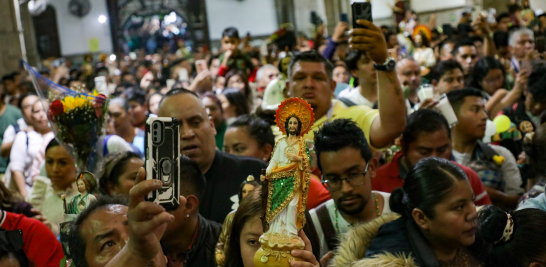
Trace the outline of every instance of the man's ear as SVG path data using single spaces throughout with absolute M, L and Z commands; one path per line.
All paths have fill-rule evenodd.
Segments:
M 332 96 L 336 96 L 334 95 L 335 93 L 335 91 L 337 84 L 338 83 L 333 80 L 332 79 L 330 83 L 331 85 L 331 90 Z
M 373 157 L 372 157 L 368 164 L 368 172 L 370 172 L 370 176 L 372 179 L 376 177 L 376 173 L 378 161 L 377 158 Z
M 212 116 L 208 116 L 209 121 L 210 125 L 213 130 L 215 137 L 217 133 L 214 123 L 214 122 L 212 118 Z
M 290 85 L 290 79 L 287 79 L 285 83 L 285 88 L 284 92 L 285 91 L 287 96 L 292 97 L 293 97 L 292 91 Z
M 186 201 L 185 208 L 187 214 L 192 214 L 196 212 L 198 212 L 199 201 L 197 197 L 194 195 L 190 195 L 186 197 Z
M 426 216 L 423 211 L 417 208 L 415 208 L 412 212 L 412 216 L 417 225 L 421 228 L 425 230 L 429 230 L 430 228 L 430 221 Z
M 350 70 L 350 73 L 353 78 L 358 78 L 358 74 L 357 70 Z

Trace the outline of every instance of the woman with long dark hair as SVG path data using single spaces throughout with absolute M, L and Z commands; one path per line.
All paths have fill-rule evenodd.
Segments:
M 227 121 L 228 126 L 238 117 L 246 114 L 250 114 L 250 107 L 243 93 L 239 89 L 231 88 L 223 90 L 222 94 L 218 95 L 218 98 L 222 104 L 222 108 L 224 113 L 224 117 Z
M 488 94 L 489 96 L 493 96 L 497 90 L 505 88 L 505 69 L 500 61 L 491 56 L 487 56 L 480 59 L 476 64 L 472 72 L 471 80 L 469 86 L 475 88 L 482 90 Z
M 431 267 L 435 266 L 484 266 L 481 262 L 476 258 L 469 248 L 475 241 L 476 223 L 476 208 L 473 201 L 474 194 L 465 173 L 451 161 L 435 157 L 431 157 L 419 161 L 410 172 L 406 178 L 403 187 L 395 189 L 392 193 L 389 202 L 390 208 L 400 216 L 382 216 L 367 224 L 357 227 L 343 239 L 334 259 L 333 266 L 348 266 L 352 264 L 359 266 L 392 266 L 396 262 L 404 261 L 409 266 Z

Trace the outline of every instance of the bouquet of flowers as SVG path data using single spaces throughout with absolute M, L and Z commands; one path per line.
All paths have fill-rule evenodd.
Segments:
M 50 121 L 54 123 L 58 139 L 66 145 L 71 147 L 77 159 L 79 169 L 85 168 L 93 171 L 95 163 L 95 146 L 102 133 L 107 106 L 106 103 L 107 99 L 105 95 L 99 93 L 95 90 L 91 93 L 86 93 L 80 88 L 76 88 L 75 94 L 50 94 L 50 99 L 51 103 L 47 113 Z
M 39 96 L 43 99 L 48 99 L 49 107 L 44 107 L 47 111 L 47 115 L 57 139 L 62 143 L 67 150 L 76 160 L 77 167 L 80 172 L 85 171 L 94 172 L 101 156 L 98 152 L 97 154 L 98 140 L 104 135 L 105 117 L 107 110 L 107 97 L 96 90 L 88 92 L 82 87 L 77 86 L 69 89 L 54 83 L 41 75 L 33 69 L 25 62 L 25 65 L 33 81 Z

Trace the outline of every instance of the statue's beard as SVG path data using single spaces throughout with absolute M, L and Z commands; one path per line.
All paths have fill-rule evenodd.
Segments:
M 300 132 L 300 130 L 298 129 L 296 130 L 288 130 L 288 134 L 291 135 L 295 136 L 299 136 Z

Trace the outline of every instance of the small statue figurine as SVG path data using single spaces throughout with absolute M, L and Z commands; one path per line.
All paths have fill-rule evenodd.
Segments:
M 61 199 L 63 200 L 65 213 L 68 214 L 78 214 L 86 208 L 88 207 L 91 202 L 96 200 L 96 198 L 93 194 L 89 193 L 92 192 L 96 183 L 93 174 L 89 172 L 83 172 L 78 175 L 78 178 L 76 182 L 78 190 L 80 194 L 76 195 L 71 200 L 67 207 L 66 205 L 65 196 L 62 194 Z
M 314 119 L 313 109 L 306 101 L 296 98 L 291 98 L 282 102 L 277 110 L 276 117 L 277 125 L 286 136 L 277 141 L 270 163 L 265 174 L 260 177 L 264 184 L 262 188 L 262 206 L 263 212 L 262 221 L 264 233 L 259 239 L 261 247 L 254 256 L 254 263 L 255 267 L 264 266 L 289 266 L 292 261 L 303 261 L 289 253 L 294 249 L 303 249 L 305 245 L 303 240 L 299 237 L 298 233 L 306 223 L 305 214 L 308 190 L 310 183 L 310 164 L 309 149 L 303 135 L 311 129 Z

